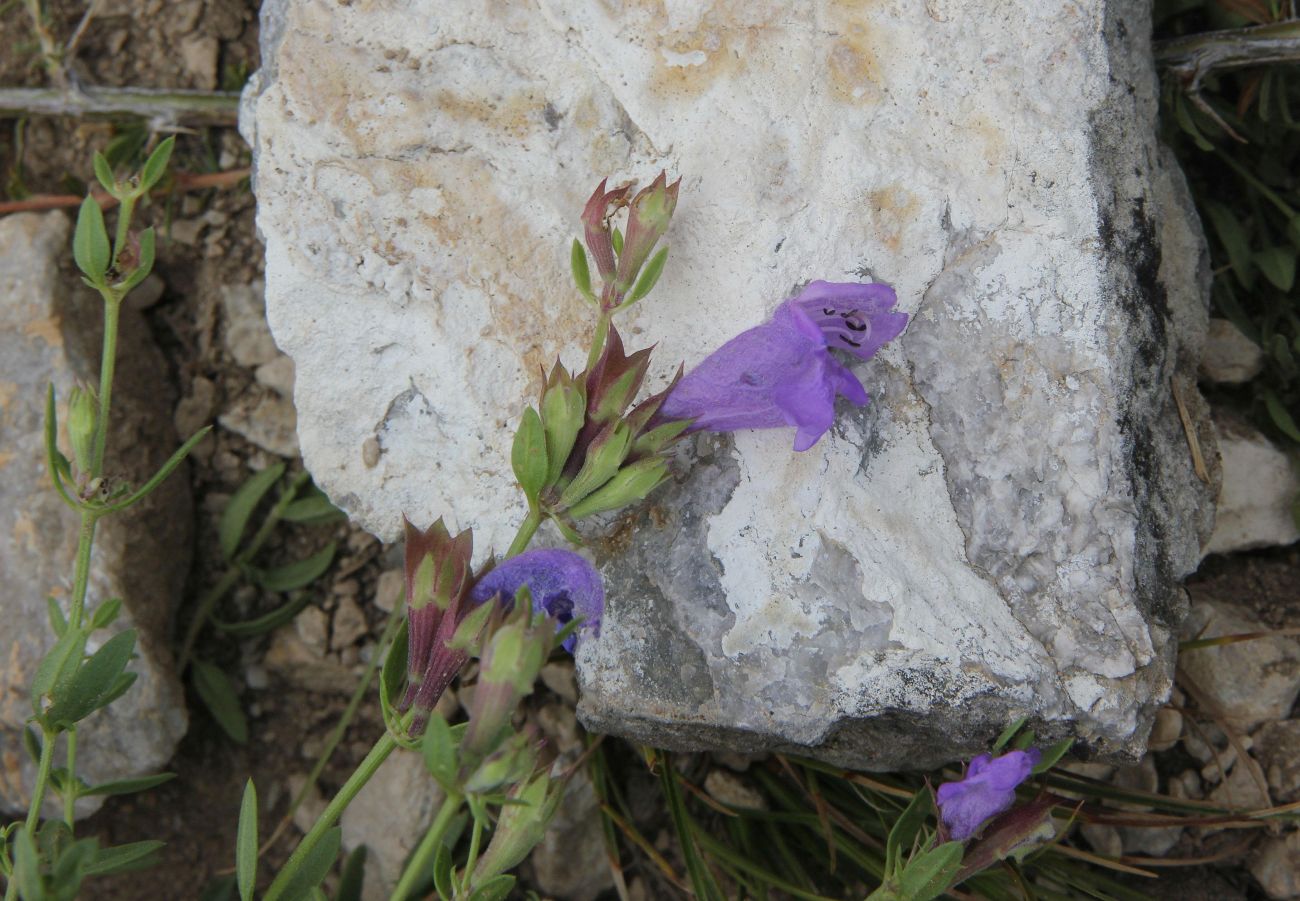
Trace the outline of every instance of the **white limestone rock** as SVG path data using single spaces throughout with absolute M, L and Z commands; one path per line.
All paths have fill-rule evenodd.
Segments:
M 1155 95 L 1145 0 L 1088 0 L 1062 7 L 1019 0 L 610 5 L 593 0 L 488 5 L 415 0 L 399 7 L 270 0 L 263 5 L 264 69 L 247 91 L 242 125 L 255 150 L 259 224 L 267 243 L 267 313 L 278 344 L 294 358 L 301 450 L 316 479 L 359 523 L 391 541 L 405 513 L 422 526 L 439 515 L 477 530 L 480 548 L 505 546 L 524 511 L 507 460 L 513 427 L 540 367 L 559 356 L 579 366 L 591 315 L 570 284 L 567 258 L 579 211 L 600 176 L 649 178 L 663 166 L 684 176 L 668 272 L 622 326 L 634 345 L 657 343 L 657 384 L 768 314 L 809 279 L 879 279 L 893 284 L 913 321 L 905 335 L 858 371 L 874 398 L 866 410 L 846 410 L 831 435 L 802 455 L 782 431 L 699 438 L 678 482 L 656 497 L 656 515 L 634 520 L 630 550 L 600 550 L 611 598 L 603 637 L 578 653 L 585 724 L 667 746 L 795 749 L 863 767 L 924 766 L 981 750 L 1008 720 L 1028 714 L 1044 738 L 1073 732 L 1100 754 L 1134 756 L 1170 683 L 1173 635 L 1185 605 L 1177 581 L 1196 565 L 1214 491 L 1195 477 L 1170 385 L 1176 381 L 1208 459 L 1216 459 L 1193 378 L 1205 329 L 1207 273 L 1202 239 L 1180 175 L 1154 143 Z
M 1300 530 L 1292 511 L 1300 495 L 1300 477 L 1288 456 L 1256 428 L 1233 416 L 1216 411 L 1214 422 L 1217 432 L 1222 468 L 1222 484 L 1218 499 L 1214 530 L 1204 550 L 1204 554 L 1221 553 L 1290 544 L 1300 539 Z

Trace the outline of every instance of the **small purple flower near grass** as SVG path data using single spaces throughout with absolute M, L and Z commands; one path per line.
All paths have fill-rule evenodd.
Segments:
M 574 552 L 560 549 L 535 549 L 506 560 L 491 570 L 475 584 L 469 595 L 470 603 L 479 604 L 500 593 L 504 602 L 510 603 L 522 586 L 527 585 L 532 596 L 534 609 L 555 618 L 561 627 L 577 617 L 583 618 L 578 633 L 564 640 L 564 647 L 572 654 L 579 635 L 598 635 L 604 606 L 604 593 L 600 575 L 589 562 Z
M 964 777 L 959 781 L 942 784 L 936 791 L 941 820 L 954 841 L 967 841 L 991 818 L 1010 808 L 1015 798 L 1015 789 L 1029 777 L 1041 758 L 1041 753 L 1037 748 L 1024 751 L 1012 751 L 995 758 L 987 754 L 981 755 L 972 760 Z
M 692 429 L 718 431 L 795 426 L 795 451 L 808 450 L 833 424 L 835 399 L 839 394 L 859 405 L 867 403 L 869 396 L 855 375 L 829 353 L 831 349 L 843 350 L 863 360 L 869 359 L 887 342 L 902 333 L 909 316 L 893 310 L 897 296 L 889 285 L 815 281 L 797 297 L 780 305 L 770 320 L 731 339 L 678 382 L 664 402 L 659 415 L 664 420 L 693 419 Z

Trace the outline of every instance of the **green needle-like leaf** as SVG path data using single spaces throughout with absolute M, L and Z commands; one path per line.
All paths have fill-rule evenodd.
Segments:
M 195 659 L 191 667 L 192 677 L 195 690 L 218 724 L 232 740 L 240 744 L 246 743 L 248 738 L 247 721 L 236 693 L 222 670 L 212 664 Z
M 238 889 L 241 901 L 252 901 L 255 885 L 258 856 L 258 806 L 256 789 L 251 777 L 246 784 L 241 803 L 236 844 L 236 870 Z
M 253 475 L 238 488 L 222 514 L 218 529 L 220 544 L 223 556 L 227 561 L 233 557 L 243 536 L 251 515 L 264 495 L 269 491 L 284 473 L 285 465 L 281 461 Z
M 146 193 L 154 187 L 164 174 L 175 144 L 174 136 L 166 139 L 158 145 L 145 163 L 141 171 L 136 195 L 140 196 Z
M 250 569 L 251 577 L 262 587 L 271 591 L 284 592 L 302 588 L 320 577 L 328 568 L 332 562 L 336 551 L 336 542 L 331 542 L 325 548 L 305 559 L 268 570 L 260 570 Z

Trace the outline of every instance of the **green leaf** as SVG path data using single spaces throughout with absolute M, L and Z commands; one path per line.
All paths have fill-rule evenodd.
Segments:
M 83 796 L 100 795 L 108 796 L 134 793 L 148 790 L 175 779 L 176 773 L 161 773 L 152 775 L 112 781 L 98 784 L 81 790 L 79 794 Z
M 1269 282 L 1283 292 L 1289 292 L 1294 283 L 1296 266 L 1296 252 L 1294 248 L 1283 246 L 1275 246 L 1254 254 L 1254 261 Z
M 102 285 L 111 260 L 111 250 L 101 208 L 93 197 L 88 196 L 81 205 L 74 234 L 73 252 L 76 265 L 95 286 Z
M 68 624 L 57 599 L 52 595 L 47 597 L 47 613 L 50 625 L 56 636 L 61 637 L 65 634 Z
M 241 802 L 236 843 L 236 871 L 239 894 L 241 901 L 252 901 L 255 886 L 258 857 L 258 806 L 256 789 L 251 777 L 246 784 Z
M 930 901 L 943 893 L 949 887 L 961 864 L 963 853 L 963 844 L 952 840 L 910 860 L 899 878 L 901 896 L 909 901 Z
M 50 383 L 47 389 L 46 411 L 44 423 L 45 429 L 45 446 L 47 467 L 51 480 L 62 500 L 74 510 L 81 510 L 81 505 L 70 496 L 65 485 L 65 481 L 72 481 L 71 467 L 67 458 L 59 450 L 57 444 L 57 431 L 58 427 L 54 386 Z
M 1287 227 L 1287 237 L 1297 249 L 1300 249 L 1300 215 L 1295 215 L 1289 221 Z
M 165 842 L 149 840 L 125 844 L 98 850 L 94 860 L 86 867 L 85 876 L 96 876 L 147 868 L 154 864 L 153 855 L 161 848 L 165 846 Z
M 301 588 L 316 580 L 326 571 L 332 562 L 336 551 L 336 542 L 330 542 L 325 548 L 305 559 L 268 570 L 250 568 L 249 573 L 251 578 L 262 587 L 270 591 L 285 592 Z
M 288 623 L 311 603 L 312 597 L 308 592 L 299 592 L 293 596 L 289 602 L 264 615 L 249 620 L 233 622 L 212 619 L 211 624 L 221 632 L 242 637 L 253 636 L 266 633 Z
M 195 659 L 191 667 L 193 684 L 197 693 L 215 720 L 231 739 L 240 744 L 246 743 L 248 738 L 247 722 L 238 697 L 223 671 L 212 664 Z
M 623 246 L 623 235 L 619 228 L 615 227 L 612 231 L 611 240 L 612 247 L 616 255 L 621 255 Z
M 41 660 L 33 677 L 30 688 L 33 711 L 39 715 L 45 711 L 41 700 L 46 696 L 57 697 L 66 692 L 72 678 L 82 664 L 87 637 L 83 630 L 67 630 Z
M 537 507 L 540 493 L 546 482 L 548 471 L 548 461 L 545 430 L 540 415 L 532 406 L 524 410 L 518 430 L 514 438 L 511 457 L 514 474 L 532 509 Z
M 1008 744 L 1011 740 L 1021 729 L 1027 721 L 1029 717 L 1025 716 L 1018 719 L 1007 726 L 994 742 L 991 749 L 992 753 L 996 753 Z
M 426 768 L 435 781 L 450 794 L 455 793 L 457 787 L 458 763 L 457 744 L 451 728 L 440 713 L 435 712 L 430 716 L 422 741 L 422 747 Z
M 95 630 L 105 628 L 115 622 L 121 612 L 122 598 L 111 598 L 98 606 L 93 613 L 91 619 L 91 630 Z
M 641 300 L 651 292 L 657 283 L 664 269 L 668 255 L 669 247 L 664 247 L 653 256 L 642 271 L 628 299 L 622 306 L 626 306 Z
M 334 521 L 345 518 L 345 514 L 331 503 L 324 494 L 316 490 L 315 493 L 291 502 L 281 513 L 281 519 L 294 523 L 315 524 Z
M 366 845 L 361 845 L 352 851 L 345 860 L 342 870 L 338 890 L 335 897 L 335 901 L 361 901 L 364 882 L 364 869 L 368 852 Z
M 501 874 L 489 880 L 480 886 L 476 887 L 470 895 L 470 901 L 502 901 L 508 896 L 516 881 L 516 877 L 508 874 Z
M 98 181 L 110 195 L 117 195 L 117 182 L 111 166 L 105 156 L 97 150 L 93 156 L 92 161 L 95 174 Z
M 433 871 L 434 884 L 440 899 L 451 899 L 453 895 L 453 867 L 451 857 L 451 848 L 448 842 L 440 842 L 435 852 Z
M 229 560 L 233 557 L 242 539 L 250 517 L 260 501 L 285 472 L 284 462 L 278 462 L 251 476 L 236 491 L 221 516 L 218 531 L 223 558 Z
M 19 895 L 24 901 L 44 901 L 46 894 L 40 870 L 40 862 L 32 836 L 24 826 L 19 828 L 12 837 L 14 877 Z
M 341 842 L 341 828 L 335 827 L 325 833 L 317 844 L 307 853 L 300 868 L 286 886 L 280 896 L 287 901 L 299 901 L 310 896 L 311 892 L 322 882 L 332 868 L 339 853 Z
M 24 726 L 23 736 L 24 747 L 34 763 L 38 763 L 42 752 L 42 743 L 40 738 L 35 731 L 29 726 Z
M 1066 738 L 1043 751 L 1039 762 L 1033 769 L 1033 774 L 1037 775 L 1048 771 L 1066 754 L 1073 744 L 1073 739 Z
M 110 689 L 101 700 L 99 706 L 102 707 L 109 705 L 118 698 L 125 694 L 138 678 L 138 673 L 128 671 L 120 674 L 118 676 Z
M 1204 151 L 1210 152 L 1214 150 L 1214 145 L 1203 136 L 1195 123 L 1186 101 L 1181 93 L 1174 99 L 1174 109 L 1176 121 L 1185 133 L 1189 135 L 1198 148 Z
M 1243 287 L 1252 288 L 1255 280 L 1255 270 L 1248 239 L 1244 229 L 1234 212 L 1226 206 L 1217 202 L 1210 201 L 1205 203 L 1205 211 L 1226 253 L 1237 280 Z
M 1294 441 L 1300 442 L 1300 429 L 1295 422 L 1290 413 L 1276 395 L 1271 391 L 1265 391 L 1264 396 L 1266 407 L 1275 425 L 1285 434 Z
M 50 876 L 52 894 L 58 899 L 72 899 L 79 896 L 79 889 L 85 875 L 86 868 L 94 861 L 98 847 L 98 840 L 94 838 L 87 838 L 59 845 Z
M 175 470 L 191 451 L 211 430 L 213 426 L 206 426 L 200 429 L 177 450 L 142 487 L 127 497 L 105 508 L 106 512 L 117 512 L 128 508 L 147 496 L 154 490 Z
M 407 677 L 408 634 L 409 622 L 403 621 L 397 631 L 389 648 L 381 670 L 380 685 L 380 697 L 381 709 L 387 722 L 395 716 L 394 706 L 400 699 Z
M 66 726 L 74 724 L 113 699 L 126 666 L 132 657 L 137 636 L 135 630 L 128 629 L 111 637 L 62 684 L 56 683 L 51 692 L 52 704 L 45 716 L 50 722 Z
M 903 852 L 912 848 L 916 837 L 932 811 L 932 796 L 928 787 L 917 791 L 890 831 L 887 839 L 886 854 L 886 861 L 895 861 L 901 858 Z
M 579 240 L 575 238 L 572 243 L 571 254 L 571 270 L 576 287 L 585 298 L 593 303 L 597 302 L 591 286 L 589 267 L 586 252 Z
M 155 261 L 156 245 L 156 236 L 155 229 L 151 226 L 143 231 L 139 236 L 140 254 L 139 262 L 129 275 L 121 282 L 121 286 L 124 291 L 130 291 L 139 285 L 151 272 Z
M 1296 362 L 1290 345 L 1282 334 L 1274 334 L 1272 342 L 1272 352 L 1274 358 L 1288 376 L 1294 375 L 1297 370 Z M 1300 335 L 1296 339 L 1300 343 Z
M 158 145 L 145 163 L 141 171 L 136 197 L 146 193 L 154 187 L 162 177 L 166 170 L 175 142 L 174 136 L 167 138 Z

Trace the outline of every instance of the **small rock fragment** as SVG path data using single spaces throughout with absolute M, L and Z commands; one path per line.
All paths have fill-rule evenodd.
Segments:
M 374 602 L 379 609 L 385 612 L 391 612 L 404 598 L 404 573 L 400 570 L 387 570 L 380 574 L 375 591 Z
M 1228 319 L 1212 318 L 1209 322 L 1200 368 L 1200 376 L 1207 381 L 1225 384 L 1239 384 L 1249 381 L 1262 371 L 1264 363 L 1264 351 Z
M 572 780 L 542 841 L 533 851 L 530 858 L 535 880 L 543 893 L 570 901 L 592 901 L 603 892 L 613 887 L 614 882 L 605 853 L 598 805 L 594 790 L 584 770 L 579 772 Z
M 1300 898 L 1300 832 L 1293 831 L 1283 837 L 1266 839 L 1259 847 L 1249 863 L 1249 871 L 1269 898 L 1278 901 Z
M 339 650 L 352 646 L 369 632 L 369 627 L 362 609 L 351 597 L 341 597 L 334 612 L 332 634 L 330 643 L 332 648 Z
M 201 90 L 214 90 L 217 85 L 217 70 L 219 50 L 219 43 L 215 37 L 198 35 L 192 35 L 182 39 L 180 47 L 181 60 L 194 82 L 194 87 Z
M 1249 732 L 1265 721 L 1285 719 L 1300 692 L 1300 643 L 1290 638 L 1273 636 L 1265 638 L 1191 650 L 1180 656 L 1179 667 L 1219 710 L 1204 711 L 1211 716 L 1222 716 L 1228 724 L 1241 732 Z M 1183 630 L 1183 635 L 1207 638 L 1269 630 L 1268 626 L 1242 605 L 1207 598 L 1194 603 Z
M 542 706 L 536 713 L 536 720 L 551 746 L 563 756 L 576 756 L 581 753 L 585 746 L 573 708 L 562 704 L 549 703 Z
M 221 305 L 225 327 L 224 336 L 225 347 L 238 364 L 248 367 L 255 367 L 273 361 L 279 354 L 265 317 L 263 282 L 258 281 L 247 285 L 223 286 L 221 290 Z
M 573 662 L 568 660 L 549 663 L 543 666 L 540 672 L 540 678 L 545 686 L 570 705 L 576 705 L 578 695 L 576 677 Z
M 1152 752 L 1164 751 L 1174 746 L 1182 735 L 1183 721 L 1182 714 L 1173 708 L 1165 707 L 1157 713 L 1148 742 L 1148 749 Z
M 286 399 L 292 400 L 294 383 L 294 369 L 292 359 L 286 355 L 280 354 L 274 359 L 257 367 L 255 371 L 255 378 L 261 384 L 275 391 Z
M 1293 504 L 1300 493 L 1300 479 L 1286 454 L 1276 447 L 1263 433 L 1239 420 L 1216 413 L 1215 420 L 1222 459 L 1223 481 L 1219 495 L 1214 530 L 1204 550 L 1204 554 L 1221 553 L 1287 544 L 1300 540 L 1300 531 L 1292 513 Z
M 309 606 L 298 614 L 294 621 L 296 632 L 306 648 L 317 656 L 323 656 L 328 648 L 329 625 L 327 616 L 320 608 L 313 606 Z
M 243 396 L 225 413 L 218 418 L 218 422 L 225 428 L 240 435 L 257 446 L 279 456 L 291 458 L 298 456 L 299 450 L 296 428 L 297 420 L 293 404 L 278 395 L 267 393 L 255 398 L 247 394 Z
M 704 781 L 704 789 L 714 799 L 725 805 L 739 809 L 766 810 L 768 806 L 766 797 L 734 773 L 726 769 L 715 768 L 710 771 Z
M 1289 803 L 1300 799 L 1300 720 L 1292 719 L 1268 724 L 1255 734 L 1255 754 L 1266 776 L 1275 801 L 1279 803 Z

